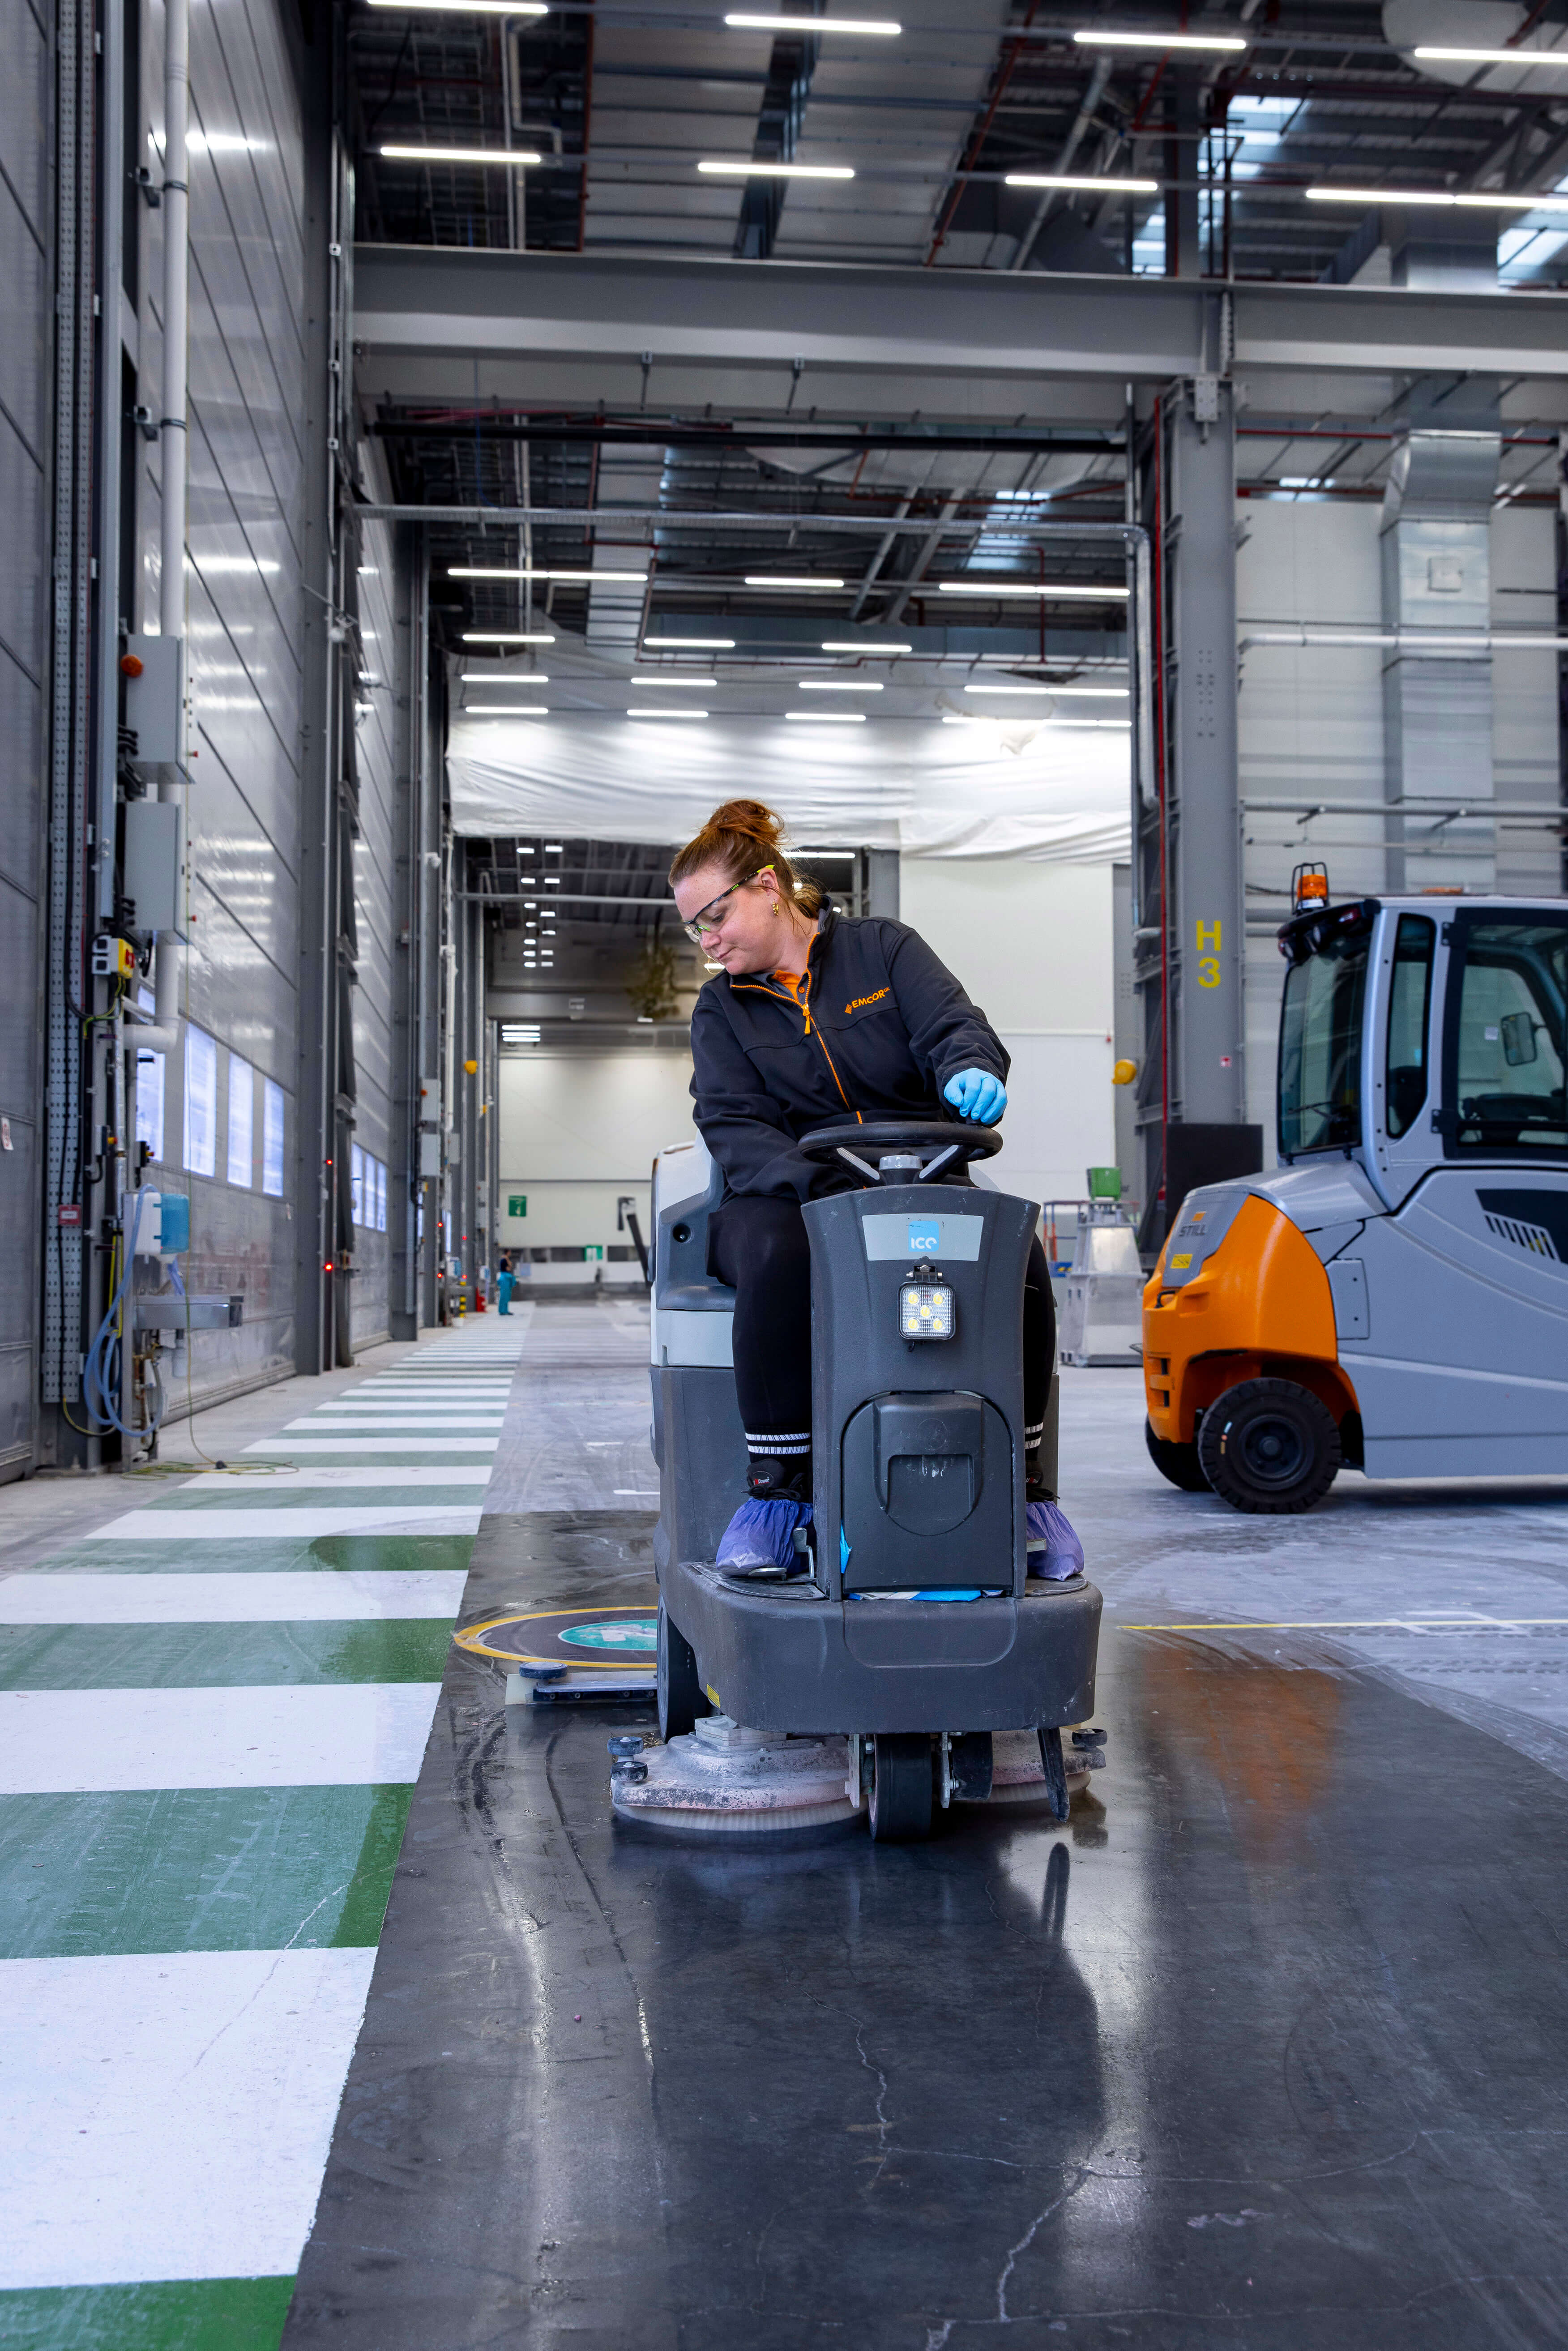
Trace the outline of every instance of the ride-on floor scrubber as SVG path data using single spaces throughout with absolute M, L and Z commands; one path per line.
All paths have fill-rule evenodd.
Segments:
M 1038 1802 L 1064 1820 L 1072 1779 L 1097 1765 L 1104 1733 L 1080 1728 L 1092 1709 L 1101 1594 L 1082 1574 L 1053 1583 L 1027 1575 L 1021 1328 L 1025 1264 L 1037 1207 L 971 1183 L 967 1164 L 1001 1147 L 996 1129 L 903 1122 L 831 1126 L 803 1139 L 808 1156 L 854 1172 L 864 1186 L 810 1202 L 814 1510 L 792 1571 L 768 1582 L 725 1576 L 713 1564 L 717 1541 L 745 1489 L 747 1462 L 731 1364 L 732 1291 L 708 1272 L 708 1218 L 723 1198 L 723 1176 L 699 1142 L 664 1152 L 655 1166 L 653 1383 L 661 1510 L 657 1533 L 659 1746 L 613 1740 L 612 1800 L 621 1819 L 691 1833 L 776 1835 L 867 1819 L 873 1838 L 908 1840 L 929 1834 L 935 1803 Z
M 1144 1353 L 1149 1452 L 1166 1478 L 1191 1492 L 1211 1488 L 1236 1509 L 1270 1513 L 1306 1510 L 1328 1490 L 1343 1461 L 1378 1478 L 1568 1473 L 1568 907 L 1502 898 L 1374 897 L 1331 906 L 1322 867 L 1298 871 L 1295 915 L 1278 934 L 1286 966 L 1279 1058 L 1279 1172 L 1196 1189 L 1182 1203 L 1144 1298 Z

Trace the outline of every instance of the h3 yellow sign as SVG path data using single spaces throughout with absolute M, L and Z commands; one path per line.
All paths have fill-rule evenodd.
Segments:
M 1197 954 L 1197 976 L 1198 986 L 1207 988 L 1218 987 L 1221 983 L 1219 955 L 1222 946 L 1222 922 L 1218 918 L 1208 925 L 1200 919 L 1196 922 L 1196 944 Z

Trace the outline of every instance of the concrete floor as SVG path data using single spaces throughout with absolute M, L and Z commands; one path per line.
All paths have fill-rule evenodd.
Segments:
M 1136 1376 L 1082 1373 L 1064 1388 L 1064 1491 L 1108 1600 L 1098 1713 L 1112 1757 L 1061 1832 L 1042 1822 L 950 1818 L 927 1847 L 877 1849 L 860 1838 L 781 1856 L 653 1846 L 615 1832 L 606 1806 L 604 1736 L 645 1714 L 501 1713 L 494 1668 L 452 1657 L 286 2346 L 383 2351 L 516 2343 L 591 2351 L 859 2344 L 930 2351 L 990 2341 L 1343 2351 L 1343 2346 L 1555 2346 L 1568 2323 L 1568 2240 L 1558 2184 L 1568 1897 L 1556 1856 L 1568 1796 L 1552 1762 L 1553 1629 L 1496 1623 L 1553 1612 L 1563 1496 L 1372 1489 L 1353 1477 L 1307 1521 L 1250 1521 L 1163 1486 L 1144 1455 Z M 622 1368 L 610 1309 L 540 1312 L 517 1381 L 465 1604 L 465 1614 L 652 1599 L 639 1328 L 622 1306 Z M 1466 1709 L 1523 1658 L 1505 1719 Z
M 493 1366 L 452 1364 L 446 1396 L 425 1347 L 213 1416 L 197 1437 L 300 1470 L 434 1469 L 432 1485 L 364 1495 L 401 1521 L 294 1542 L 277 1514 L 347 1506 L 347 1495 L 189 1485 L 149 1500 L 169 1539 L 125 1533 L 104 1575 L 101 1492 L 0 1494 L 0 1600 L 13 1593 L 0 1706 L 70 1689 L 83 1752 L 131 1687 L 176 1687 L 279 1749 L 262 1818 L 220 1816 L 208 1790 L 82 1832 L 81 1796 L 0 1795 L 1 2008 L 17 2070 L 0 2210 L 0 2333 L 32 2351 L 455 2351 L 508 2343 L 570 2351 L 838 2345 L 943 2351 L 989 2342 L 1295 2351 L 1557 2346 L 1568 2333 L 1568 2228 L 1562 2194 L 1568 1731 L 1562 1690 L 1568 1489 L 1374 1487 L 1349 1474 L 1306 1520 L 1249 1520 L 1163 1485 L 1145 1456 L 1135 1374 L 1064 1375 L 1063 1493 L 1107 1601 L 1098 1711 L 1111 1756 L 1068 1822 L 949 1815 L 925 1847 L 874 1847 L 862 1837 L 779 1855 L 665 1847 L 616 1833 L 607 1809 L 605 1734 L 645 1711 L 504 1710 L 499 1671 L 445 1645 L 468 1536 L 408 1512 L 484 1510 L 461 1612 L 652 1600 L 645 1308 L 617 1296 L 491 1321 L 523 1353 L 498 1423 Z M 277 1712 L 371 1683 L 380 1694 L 382 1780 L 292 1791 Z M 100 1587 L 209 1585 L 175 1656 Z M 98 1566 L 93 1634 L 39 1621 L 38 1585 L 82 1582 Z M 377 1621 L 327 1618 L 300 1584 L 325 1566 Z M 134 2000 L 82 1967 L 110 1951 L 143 1961 Z M 240 1510 L 256 1527 L 193 1538 L 193 1520 Z M 115 2105 L 89 2077 L 129 2051 Z M 277 1583 L 270 1623 L 233 1587 Z M 472 1461 L 489 1485 L 442 1480 Z

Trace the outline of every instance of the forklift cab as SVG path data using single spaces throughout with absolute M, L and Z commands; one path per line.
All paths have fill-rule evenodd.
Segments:
M 1278 935 L 1286 967 L 1280 1029 L 1277 1172 L 1197 1190 L 1182 1203 L 1144 1299 L 1144 1338 L 1149 1451 L 1165 1475 L 1192 1491 L 1210 1487 L 1239 1510 L 1293 1512 L 1319 1499 L 1344 1461 L 1375 1477 L 1568 1473 L 1568 905 L 1504 899 L 1406 897 L 1305 904 Z

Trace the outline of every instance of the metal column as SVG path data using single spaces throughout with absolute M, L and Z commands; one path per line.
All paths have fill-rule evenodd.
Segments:
M 317 1374 L 333 1364 L 332 1278 L 325 1270 L 334 1259 L 339 991 L 335 948 L 339 904 L 337 794 L 338 644 L 340 638 L 337 477 L 340 407 L 339 378 L 330 370 L 336 343 L 341 240 L 338 234 L 340 170 L 330 85 L 322 76 L 310 91 L 306 111 L 304 215 L 308 349 L 307 410 L 302 424 L 307 485 L 302 531 L 303 643 L 300 832 L 301 841 L 295 1210 L 297 1236 L 295 1367 L 301 1374 Z
M 394 846 L 392 1161 L 388 1185 L 389 1329 L 393 1340 L 413 1340 L 419 1329 L 418 1246 L 420 1075 L 420 946 L 423 904 L 421 822 L 424 693 L 424 533 L 419 527 L 403 525 L 392 531 L 393 838 Z
M 1169 1127 L 1177 1124 L 1239 1125 L 1245 1123 L 1244 1004 L 1244 899 L 1237 733 L 1234 408 L 1231 383 L 1217 374 L 1176 384 L 1158 399 L 1140 448 L 1139 482 L 1147 520 L 1155 534 L 1157 564 L 1156 799 L 1141 810 L 1134 852 L 1138 913 L 1135 982 L 1145 1008 L 1137 1121 L 1144 1144 L 1137 1185 L 1145 1205 L 1141 1241 L 1156 1248 L 1165 1230 L 1162 1199 Z

